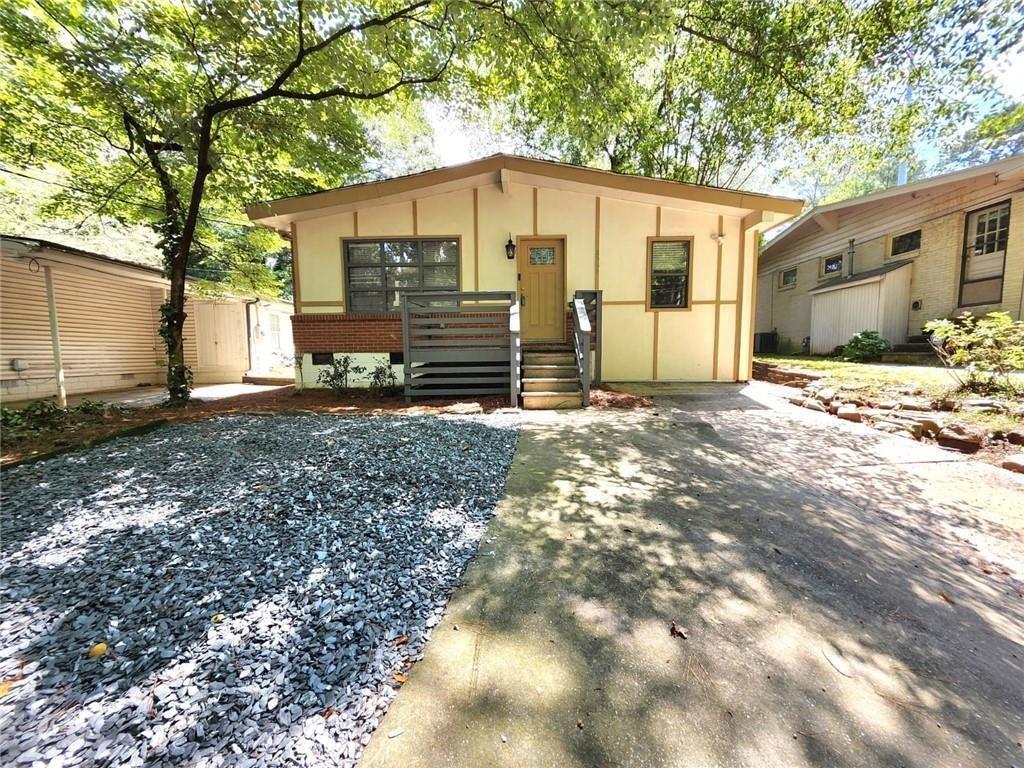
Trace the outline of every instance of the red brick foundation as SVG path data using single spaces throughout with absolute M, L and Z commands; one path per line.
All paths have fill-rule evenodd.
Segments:
M 332 314 L 298 314 L 292 316 L 293 339 L 297 354 L 320 352 L 401 352 L 403 348 L 401 317 L 389 314 L 363 314 L 353 315 L 336 313 Z

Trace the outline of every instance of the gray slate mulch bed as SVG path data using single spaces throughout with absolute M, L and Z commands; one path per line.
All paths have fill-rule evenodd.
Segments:
M 499 500 L 519 432 L 517 416 L 493 415 L 468 418 L 404 417 L 237 416 L 165 427 L 156 432 L 3 472 L 2 498 L 3 563 L 0 567 L 0 677 L 10 689 L 0 699 L 0 764 L 101 766 L 146 765 L 318 766 L 353 765 L 400 685 L 398 678 L 419 658 Z M 102 641 L 107 654 L 90 659 L 89 650 Z

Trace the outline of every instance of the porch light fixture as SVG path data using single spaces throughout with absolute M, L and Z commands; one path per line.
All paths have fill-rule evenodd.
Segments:
M 509 233 L 509 238 L 505 245 L 505 250 L 506 256 L 508 260 L 514 260 L 516 252 L 516 246 L 511 237 L 511 233 Z

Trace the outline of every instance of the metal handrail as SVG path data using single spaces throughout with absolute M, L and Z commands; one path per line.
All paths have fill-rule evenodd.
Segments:
M 589 395 L 591 379 L 590 366 L 590 348 L 591 326 L 584 301 L 580 298 L 574 298 L 570 305 L 573 325 L 574 353 L 582 391 L 582 407 L 589 407 Z
M 576 290 L 574 294 L 575 298 L 584 300 L 587 311 L 587 315 L 592 327 L 592 343 L 594 355 L 592 375 L 592 383 L 599 385 L 602 381 L 603 312 L 603 292 L 599 290 Z

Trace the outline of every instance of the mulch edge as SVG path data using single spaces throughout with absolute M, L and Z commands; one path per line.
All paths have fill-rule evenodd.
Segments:
M 111 432 L 83 442 L 58 447 L 48 451 L 19 457 L 0 463 L 0 469 L 8 469 L 50 459 L 68 453 L 92 448 L 119 438 L 146 434 L 166 425 L 171 421 L 166 418 L 158 418 L 145 423 L 132 425 L 123 429 Z

